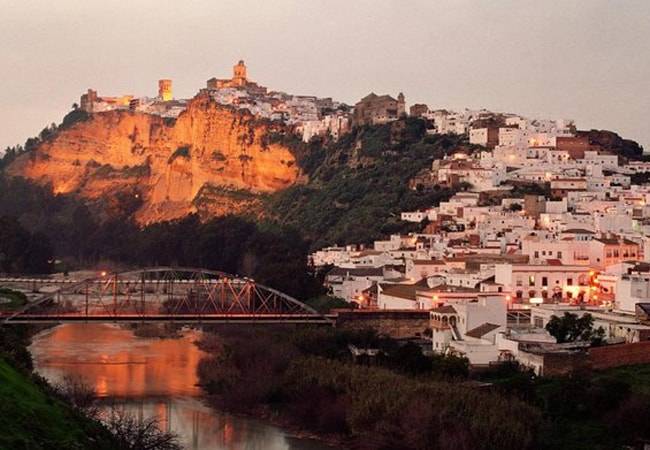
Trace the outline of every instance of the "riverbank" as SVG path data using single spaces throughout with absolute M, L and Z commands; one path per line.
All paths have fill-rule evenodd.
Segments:
M 639 449 L 650 441 L 650 391 L 647 386 L 650 375 L 650 365 L 580 373 L 554 378 L 537 378 L 512 363 L 473 375 L 463 369 L 463 361 L 457 358 L 427 357 L 415 345 L 397 345 L 395 341 L 380 338 L 370 332 L 365 335 L 330 329 L 256 330 L 221 330 L 206 334 L 198 344 L 210 357 L 200 362 L 198 375 L 212 405 L 219 409 L 263 418 L 303 435 L 314 436 L 341 447 L 369 450 L 414 450 L 434 448 L 455 449 L 561 449 L 608 450 L 625 447 Z M 348 348 L 351 343 L 358 348 L 380 348 L 384 358 L 357 364 L 351 361 Z
M 63 449 L 88 448 L 112 450 L 116 448 L 116 442 L 108 431 L 99 423 L 86 417 L 81 413 L 54 396 L 46 382 L 37 382 L 12 366 L 4 359 L 0 357 L 0 415 L 2 422 L 0 429 L 0 449 Z
M 32 356 L 28 348 L 32 340 L 52 333 L 57 327 L 14 326 L 0 327 L 0 416 L 2 420 L 0 428 L 0 450 L 48 450 L 52 449 L 139 450 L 146 448 L 153 450 L 180 450 L 176 436 L 160 429 L 156 420 L 138 418 L 118 408 L 110 408 L 101 412 L 96 406 L 97 391 L 83 379 L 75 377 L 66 377 L 54 384 L 34 371 Z
M 221 332 L 217 335 L 206 335 L 199 345 L 212 356 L 199 364 L 199 377 L 213 404 L 218 408 L 248 414 L 270 414 L 283 424 L 345 447 L 369 449 L 481 448 L 520 449 L 531 448 L 540 418 L 538 411 L 521 401 L 434 376 L 410 375 L 390 368 L 398 366 L 407 371 L 425 369 L 429 360 L 419 358 L 412 347 L 394 347 L 382 367 L 356 365 L 345 360 L 349 344 L 392 345 L 386 339 L 382 344 L 370 333 L 353 333 L 334 330 L 311 330 L 275 331 L 258 329 L 254 331 Z M 455 365 L 437 361 L 436 370 L 446 370 Z

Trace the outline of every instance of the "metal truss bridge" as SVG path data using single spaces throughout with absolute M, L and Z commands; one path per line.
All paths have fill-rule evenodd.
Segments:
M 1 324 L 86 322 L 167 322 L 190 323 L 223 323 L 294 324 L 313 323 L 334 325 L 331 317 L 323 315 L 296 299 L 272 288 L 258 284 L 254 280 L 217 271 L 193 268 L 157 267 L 119 273 L 105 274 L 79 281 L 45 279 L 7 278 L 0 279 L 0 283 L 7 285 L 15 284 L 34 288 L 38 285 L 49 288 L 49 292 L 38 294 L 22 308 L 14 311 L 0 313 Z

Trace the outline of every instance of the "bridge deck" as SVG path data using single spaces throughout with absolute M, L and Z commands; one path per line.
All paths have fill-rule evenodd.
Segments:
M 135 314 L 105 315 L 79 315 L 67 314 L 53 315 L 23 314 L 10 319 L 8 314 L 0 314 L 0 320 L 5 324 L 54 323 L 89 323 L 93 322 L 116 323 L 167 322 L 190 323 L 236 323 L 259 324 L 300 324 L 309 323 L 334 325 L 334 315 L 316 316 L 308 314 L 262 314 L 258 315 L 244 314 L 211 314 L 207 315 L 185 314 L 163 315 L 148 314 L 144 316 Z

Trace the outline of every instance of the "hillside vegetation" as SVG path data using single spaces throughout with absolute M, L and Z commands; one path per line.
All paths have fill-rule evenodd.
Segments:
M 2 425 L 0 427 L 0 449 L 9 450 L 28 449 L 32 450 L 49 449 L 114 449 L 114 442 L 108 432 L 98 423 L 87 419 L 80 413 L 63 402 L 56 399 L 44 391 L 44 385 L 40 386 L 7 363 L 4 359 L 0 358 L 0 416 Z
M 299 162 L 310 174 L 310 183 L 292 187 L 272 195 L 267 204 L 268 213 L 281 223 L 293 225 L 304 233 L 312 242 L 312 249 L 326 245 L 365 242 L 370 242 L 396 232 L 409 231 L 411 226 L 400 221 L 400 211 L 429 207 L 449 198 L 454 191 L 443 189 L 424 192 L 409 189 L 408 181 L 422 169 L 430 167 L 432 162 L 456 151 L 460 148 L 472 151 L 464 137 L 456 136 L 426 135 L 424 120 L 409 118 L 386 124 L 362 127 L 344 136 L 336 143 L 298 147 L 294 146 Z

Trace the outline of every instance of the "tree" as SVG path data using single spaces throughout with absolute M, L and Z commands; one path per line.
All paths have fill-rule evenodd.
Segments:
M 104 420 L 104 424 L 111 433 L 116 441 L 117 449 L 122 450 L 178 450 L 182 449 L 175 434 L 163 431 L 159 426 L 159 421 L 155 417 L 142 420 L 119 409 L 112 409 L 108 417 Z
M 50 271 L 53 259 L 53 252 L 49 241 L 46 236 L 39 233 L 33 234 L 26 230 L 16 219 L 9 217 L 0 217 L 0 272 L 11 273 L 46 273 Z
M 594 331 L 593 324 L 593 318 L 590 313 L 585 314 L 580 317 L 572 313 L 566 312 L 562 317 L 552 316 L 546 327 L 547 331 L 556 338 L 558 343 L 562 343 L 580 341 L 588 341 L 595 345 L 601 344 L 604 339 L 604 329 L 600 327 Z

